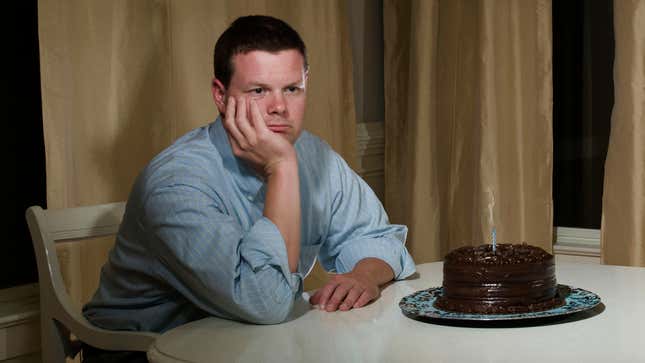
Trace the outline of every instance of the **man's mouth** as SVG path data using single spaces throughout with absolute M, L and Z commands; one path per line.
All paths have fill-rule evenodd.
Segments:
M 271 125 L 267 125 L 267 126 L 272 132 L 279 133 L 286 133 L 289 131 L 290 127 L 290 125 L 284 124 L 275 124 Z

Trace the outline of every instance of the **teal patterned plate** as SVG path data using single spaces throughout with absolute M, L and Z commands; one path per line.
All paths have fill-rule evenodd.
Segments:
M 433 306 L 434 302 L 442 293 L 442 287 L 437 287 L 418 291 L 403 298 L 398 304 L 404 315 L 413 318 L 446 319 L 453 320 L 478 321 L 499 321 L 518 320 L 550 317 L 566 315 L 588 310 L 593 308 L 600 304 L 601 300 L 599 296 L 589 291 L 564 285 L 558 285 L 558 291 L 569 289 L 570 293 L 566 296 L 564 305 L 553 309 L 536 312 L 505 314 L 483 314 L 461 313 L 442 310 Z

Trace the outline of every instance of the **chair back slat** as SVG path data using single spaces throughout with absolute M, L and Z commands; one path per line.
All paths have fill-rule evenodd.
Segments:
M 44 211 L 49 237 L 54 241 L 58 241 L 72 239 L 79 239 L 104 236 L 118 233 L 117 232 L 125 210 L 125 202 L 118 202 L 98 206 L 63 209 L 53 209 Z

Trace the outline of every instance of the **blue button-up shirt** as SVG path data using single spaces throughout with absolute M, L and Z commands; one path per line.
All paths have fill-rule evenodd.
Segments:
M 406 226 L 389 224 L 381 203 L 372 191 L 325 142 L 304 131 L 296 142 L 301 192 L 301 251 L 297 272 L 290 272 L 284 240 L 276 226 L 264 216 L 265 184 L 244 162 L 234 156 L 220 119 L 211 124 L 189 132 L 153 159 L 137 179 L 130 195 L 115 245 L 101 273 L 100 285 L 92 300 L 84 307 L 84 314 L 93 324 L 107 329 L 152 331 L 161 332 L 184 323 L 210 315 L 255 323 L 275 323 L 284 320 L 301 294 L 303 277 L 309 272 L 317 256 L 325 270 L 343 273 L 351 271 L 357 262 L 368 257 L 380 258 L 391 266 L 396 279 L 406 278 L 415 271 L 414 263 L 404 246 L 407 230 Z

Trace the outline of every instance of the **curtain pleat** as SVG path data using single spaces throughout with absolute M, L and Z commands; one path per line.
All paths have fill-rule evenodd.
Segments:
M 614 83 L 615 101 L 612 113 L 609 144 L 605 167 L 601 237 L 601 258 L 603 263 L 620 265 L 645 266 L 645 1 L 615 0 L 614 7 L 615 57 L 614 62 Z
M 384 0 L 385 51 L 385 128 L 386 132 L 385 203 L 392 221 L 409 225 L 408 246 L 417 263 L 440 260 L 450 250 L 459 246 L 490 243 L 492 227 L 496 227 L 498 243 L 524 242 L 552 250 L 552 96 L 551 73 L 551 2 L 546 0 L 522 1 L 406 1 Z

